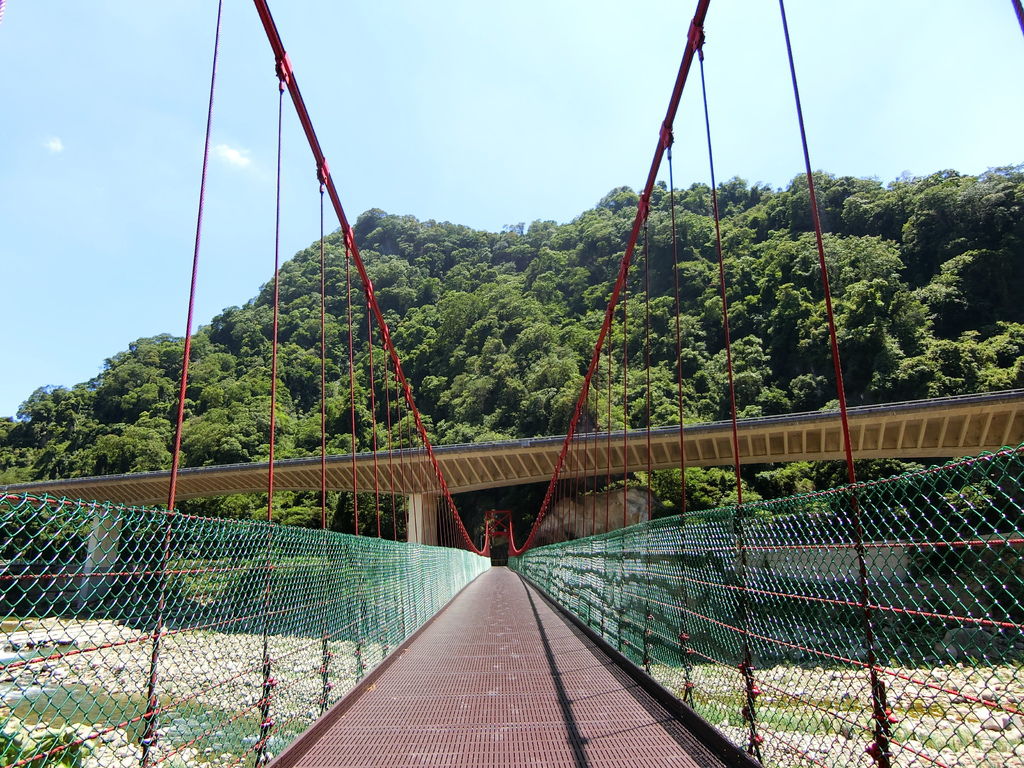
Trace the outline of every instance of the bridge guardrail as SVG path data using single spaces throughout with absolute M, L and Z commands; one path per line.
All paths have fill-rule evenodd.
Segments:
M 251 521 L 196 518 L 160 510 L 61 499 L 0 495 L 0 612 L 0 765 L 66 768 L 154 765 L 255 765 L 278 752 L 489 565 L 486 560 L 464 551 Z
M 1017 764 L 1024 751 L 1024 445 L 889 479 L 800 496 L 663 518 L 589 538 L 534 549 L 510 562 L 743 748 L 757 749 L 766 766 L 813 765 L 869 765 L 888 754 L 888 764 L 899 766 L 969 766 Z M 863 532 L 859 549 L 850 505 L 860 506 Z M 879 682 L 872 692 L 871 669 Z

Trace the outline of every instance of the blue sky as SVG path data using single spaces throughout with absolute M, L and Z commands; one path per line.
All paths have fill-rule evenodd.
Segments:
M 572 219 L 617 185 L 639 186 L 645 178 L 695 2 L 651 0 L 630 4 L 600 0 L 276 1 L 272 7 L 350 218 L 371 207 L 493 230 L 521 221 Z M 155 3 L 106 0 L 7 0 L 0 44 L 0 269 L 4 306 L 0 415 L 11 415 L 37 386 L 84 382 L 135 338 L 184 329 L 215 9 L 213 0 Z M 1024 42 L 1009 0 L 858 0 L 790 0 L 787 4 L 814 166 L 831 172 L 891 179 L 949 168 L 971 173 L 1024 161 Z M 247 301 L 270 276 L 273 260 L 273 171 L 277 89 L 270 52 L 251 2 L 226 0 L 197 316 L 204 323 L 224 307 Z M 718 173 L 782 187 L 802 168 L 777 6 L 772 0 L 713 0 L 708 18 L 706 54 Z M 318 237 L 318 197 L 314 169 L 297 124 L 289 111 L 285 135 L 283 253 L 288 256 Z M 696 79 L 687 88 L 676 127 L 676 180 L 680 187 L 707 177 Z

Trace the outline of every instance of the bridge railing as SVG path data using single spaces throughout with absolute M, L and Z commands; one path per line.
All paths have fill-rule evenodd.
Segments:
M 197 518 L 151 509 L 48 498 L 0 497 L 3 551 L 0 566 L 0 610 L 4 619 L 0 636 L 0 765 L 21 766 L 254 765 L 276 754 L 486 567 L 488 561 L 464 551 L 257 522 Z
M 968 766 L 1012 764 L 1024 748 L 1024 446 L 890 479 L 801 496 L 664 518 L 589 538 L 534 549 L 509 562 L 742 747 L 758 752 L 766 766 L 831 765 Z M 862 531 L 858 548 L 852 507 L 859 504 Z

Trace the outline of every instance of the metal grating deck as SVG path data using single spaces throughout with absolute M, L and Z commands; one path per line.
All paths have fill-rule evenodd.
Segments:
M 372 680 L 354 690 L 272 763 L 279 768 L 333 768 L 437 766 L 543 766 L 547 767 L 656 766 L 698 767 L 727 765 L 712 750 L 704 746 L 680 721 L 516 574 L 503 567 L 491 569 L 471 584 Z

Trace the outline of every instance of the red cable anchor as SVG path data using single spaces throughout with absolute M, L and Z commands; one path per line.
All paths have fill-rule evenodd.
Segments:
M 687 38 L 689 44 L 692 46 L 695 51 L 701 51 L 705 38 L 702 26 L 697 24 L 695 20 L 692 19 Z
M 646 191 L 641 194 L 638 203 L 638 213 L 641 219 L 642 220 L 646 220 L 648 216 L 650 208 L 650 197 Z
M 672 129 L 666 122 L 663 122 L 661 126 L 660 136 L 661 144 L 664 149 L 670 148 L 674 142 L 674 137 Z
M 287 85 L 291 85 L 293 71 L 291 63 L 289 58 L 287 52 L 282 52 L 276 63 L 275 67 L 277 76 L 282 83 Z

